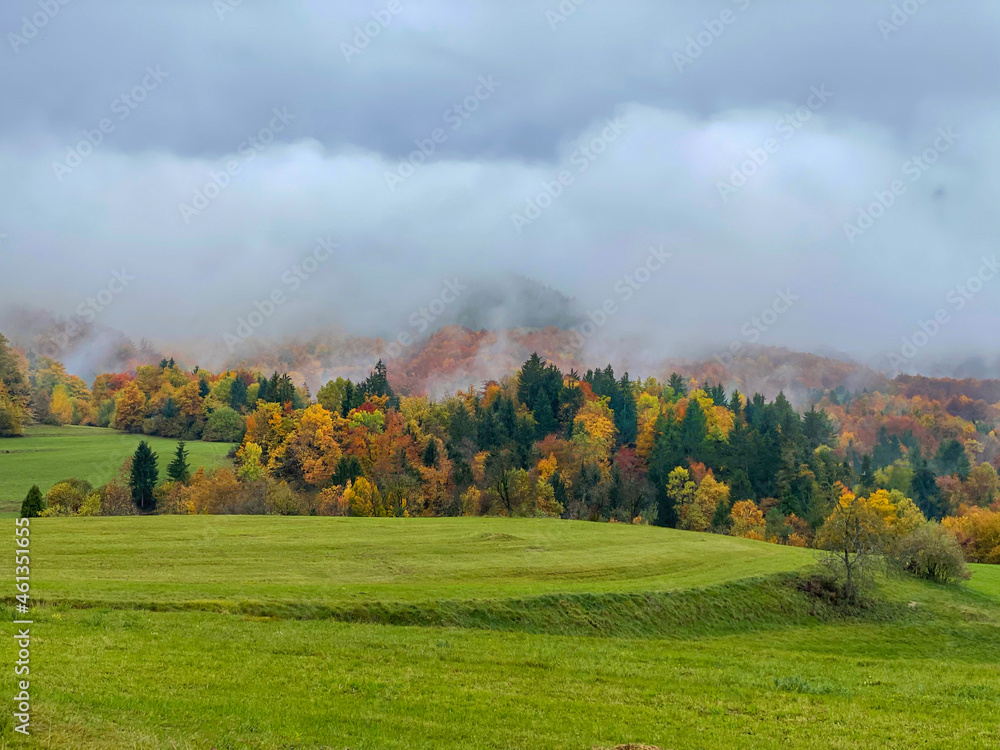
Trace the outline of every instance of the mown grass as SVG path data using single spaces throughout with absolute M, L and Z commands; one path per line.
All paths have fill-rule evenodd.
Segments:
M 660 529 L 558 521 L 490 519 L 130 518 L 126 519 L 44 519 L 32 523 L 34 592 L 49 602 L 33 610 L 32 680 L 34 736 L 27 744 L 11 734 L 9 720 L 0 734 L 12 746 L 56 748 L 273 748 L 586 750 L 634 741 L 666 748 L 986 748 L 1000 745 L 1000 608 L 994 567 L 976 565 L 973 579 L 962 587 L 934 585 L 901 576 L 881 579 L 878 604 L 848 614 L 804 592 L 798 583 L 814 553 L 739 540 Z M 4 638 L 0 650 L 9 665 L 15 645 Z M 3 690 L 13 691 L 11 670 L 4 670 Z
M 370 603 L 519 598 L 558 593 L 656 592 L 707 586 L 732 580 L 792 570 L 813 563 L 813 551 L 726 537 L 658 528 L 542 519 L 463 518 L 364 519 L 360 518 L 216 516 L 205 517 L 153 516 L 136 518 L 56 518 L 33 521 L 33 538 L 38 559 L 34 572 L 36 595 L 45 599 L 159 603 L 211 600 L 338 606 Z
M 56 483 L 70 477 L 85 479 L 96 486 L 110 480 L 126 458 L 132 454 L 140 441 L 144 439 L 158 455 L 161 472 L 165 470 L 176 447 L 175 439 L 128 434 L 105 428 L 78 426 L 33 426 L 26 428 L 24 437 L 0 438 L 0 505 L 8 510 L 16 503 L 17 509 L 32 484 L 38 484 L 43 493 Z M 192 471 L 200 466 L 211 468 L 225 463 L 230 444 L 193 441 L 187 443 Z
M 380 750 L 400 748 L 542 748 L 581 750 L 633 741 L 671 748 L 989 748 L 1000 742 L 1000 680 L 995 657 L 999 643 L 996 621 L 955 623 L 928 618 L 882 625 L 862 622 L 796 627 L 715 637 L 652 639 L 564 636 L 481 630 L 363 625 L 311 620 L 262 620 L 204 613 L 157 613 L 115 610 L 47 611 L 35 623 L 35 743 L 42 748 L 342 748 Z

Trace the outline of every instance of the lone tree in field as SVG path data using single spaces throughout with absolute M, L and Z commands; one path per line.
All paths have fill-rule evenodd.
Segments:
M 897 491 L 876 490 L 867 497 L 857 496 L 842 486 L 839 500 L 817 534 L 817 546 L 830 552 L 826 561 L 842 581 L 842 593 L 848 604 L 859 604 L 866 587 L 871 583 L 875 565 L 881 562 L 884 555 L 893 551 L 903 537 L 924 524 L 926 520 L 914 503 Z
M 21 506 L 21 517 L 26 518 L 32 518 L 37 517 L 44 508 L 44 501 L 38 485 L 33 485 L 29 491 Z
M 185 448 L 185 441 L 180 441 L 177 445 L 174 458 L 167 467 L 167 475 L 173 481 L 186 484 L 190 478 L 190 468 L 187 460 L 188 454 Z
M 129 483 L 133 501 L 140 511 L 152 511 L 155 507 L 154 489 L 158 480 L 157 457 L 145 441 L 141 441 L 133 456 L 130 479 Z

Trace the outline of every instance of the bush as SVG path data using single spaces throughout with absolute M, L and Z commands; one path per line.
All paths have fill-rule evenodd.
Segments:
M 936 523 L 927 523 L 912 531 L 900 541 L 893 555 L 895 562 L 903 569 L 921 578 L 944 583 L 967 579 L 970 575 L 967 569 L 964 554 L 957 540 L 949 531 Z
M 45 495 L 46 509 L 38 515 L 43 516 L 54 516 L 77 515 L 85 499 L 92 492 L 92 487 L 88 481 L 72 478 L 55 484 Z

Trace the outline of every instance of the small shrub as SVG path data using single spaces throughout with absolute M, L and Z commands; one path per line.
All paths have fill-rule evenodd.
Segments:
M 38 515 L 43 516 L 55 516 L 76 515 L 85 499 L 92 492 L 92 487 L 88 481 L 72 478 L 55 484 L 45 495 L 46 509 Z
M 962 549 L 955 537 L 946 529 L 936 523 L 927 523 L 913 530 L 900 541 L 893 557 L 899 567 L 921 578 L 944 583 L 952 582 L 966 579 L 970 577 Z

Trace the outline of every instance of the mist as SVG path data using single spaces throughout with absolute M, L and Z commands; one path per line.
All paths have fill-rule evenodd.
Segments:
M 124 337 L 155 340 L 149 351 L 194 350 L 205 363 L 237 361 L 271 342 L 317 335 L 376 338 L 401 350 L 447 324 L 491 329 L 556 327 L 569 331 L 586 355 L 642 365 L 677 356 L 726 360 L 756 346 L 779 346 L 862 361 L 879 370 L 997 377 L 1000 108 L 996 80 L 1000 8 L 989 2 L 914 4 L 910 14 L 889 3 L 809 5 L 789 2 L 504 3 L 487 9 L 434 2 L 260 4 L 177 0 L 147 7 L 119 2 L 68 3 L 36 26 L 37 2 L 10 2 L 1 11 L 4 117 L 0 123 L 0 287 L 5 309 L 41 309 L 78 324 L 91 350 L 69 366 L 88 370 Z

